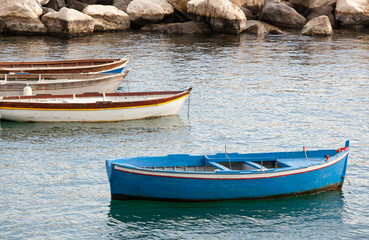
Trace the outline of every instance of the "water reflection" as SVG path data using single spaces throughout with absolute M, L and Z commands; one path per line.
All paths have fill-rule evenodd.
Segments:
M 368 112 L 369 104 L 368 64 L 369 34 L 336 31 L 330 39 L 289 34 L 277 36 L 267 35 L 262 38 L 244 34 L 238 36 L 220 35 L 173 36 L 130 31 L 96 34 L 92 36 L 69 39 L 60 39 L 49 37 L 0 37 L 1 57 L 4 61 L 91 58 L 131 56 L 128 79 L 131 91 L 177 90 L 192 86 L 190 118 L 186 118 L 186 108 L 182 112 L 182 118 L 177 117 L 113 123 L 86 123 L 58 124 L 0 122 L 1 184 L 4 205 L 0 210 L 6 221 L 1 223 L 0 232 L 10 238 L 43 238 L 64 238 L 169 239 L 362 239 L 367 237 L 368 160 L 365 156 L 369 140 Z M 222 152 L 225 144 L 230 152 L 254 152 L 299 150 L 304 145 L 312 149 L 340 147 L 346 139 L 351 139 L 352 149 L 349 159 L 348 174 L 352 183 L 350 188 L 344 187 L 344 197 L 340 191 L 294 198 L 258 201 L 244 201 L 188 204 L 132 201 L 122 202 L 110 201 L 104 160 L 118 157 L 164 155 L 171 153 L 200 154 Z M 125 82 L 122 86 L 124 92 L 127 87 Z M 39 229 L 39 234 L 34 234 L 34 229 Z
M 5 121 L 0 121 L 0 139 L 7 141 L 14 141 L 25 138 L 23 139 L 46 136 L 46 137 L 51 135 L 58 138 L 80 134 L 87 133 L 91 136 L 94 135 L 102 135 L 112 133 L 137 132 L 137 131 L 146 132 L 157 132 L 163 129 L 170 129 L 183 128 L 185 125 L 183 120 L 177 115 L 165 117 L 148 119 L 116 122 L 98 123 L 28 123 Z
M 132 238 L 150 236 L 169 238 L 160 232 L 167 228 L 174 228 L 181 233 L 180 237 L 189 238 L 195 238 L 198 232 L 203 237 L 209 236 L 216 237 L 222 236 L 223 231 L 233 232 L 233 238 L 236 231 L 238 236 L 244 236 L 251 232 L 257 233 L 263 232 L 265 237 L 272 231 L 283 233 L 285 231 L 292 228 L 299 229 L 301 224 L 306 227 L 305 232 L 300 235 L 308 234 L 309 228 L 315 227 L 321 223 L 331 222 L 332 227 L 340 228 L 342 224 L 342 213 L 344 206 L 344 197 L 341 191 L 333 191 L 304 196 L 266 200 L 230 201 L 221 202 L 193 203 L 158 202 L 148 201 L 120 201 L 112 200 L 110 204 L 109 218 L 107 223 L 112 229 L 111 235 Z M 128 229 L 132 235 L 125 235 Z
M 59 60 L 66 59 L 64 56 L 68 54 L 69 48 L 64 46 L 68 41 L 65 39 L 57 38 L 42 36 L 34 36 L 22 37 L 12 36 L 8 36 L 3 38 L 0 37 L 0 43 L 3 47 L 5 51 L 2 57 L 2 61 L 31 61 L 54 60 Z

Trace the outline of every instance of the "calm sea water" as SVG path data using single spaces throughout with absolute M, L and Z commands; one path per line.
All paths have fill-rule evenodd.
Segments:
M 367 152 L 369 145 L 369 32 L 337 32 L 331 37 L 311 37 L 292 35 L 256 37 L 247 35 L 175 35 L 171 36 L 134 32 L 96 34 L 89 37 L 62 39 L 47 37 L 0 37 L 0 57 L 1 61 L 32 60 L 55 60 L 62 59 L 131 57 L 128 67 L 130 72 L 120 91 L 178 90 L 193 87 L 189 105 L 185 104 L 179 116 L 113 123 L 24 123 L 0 122 L 0 239 L 369 239 L 369 160 Z M 243 153 L 251 152 L 302 150 L 303 145 L 308 149 L 342 148 L 346 139 L 352 141 L 347 173 L 351 184 L 345 183 L 341 191 L 272 200 L 215 202 L 211 203 L 177 203 L 142 201 L 112 201 L 104 164 L 106 159 L 140 155 L 163 155 L 174 153 L 207 154 L 226 151 Z

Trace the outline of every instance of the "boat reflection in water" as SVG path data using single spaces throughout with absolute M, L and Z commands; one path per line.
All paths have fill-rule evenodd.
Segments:
M 71 123 L 37 123 L 39 122 L 29 123 L 0 120 L 0 139 L 7 141 L 25 140 L 34 138 L 39 139 L 45 138 L 47 142 L 47 139 L 54 138 L 74 137 L 77 135 L 81 136 L 88 134 L 89 138 L 94 137 L 98 139 L 107 135 L 116 135 L 120 138 L 124 137 L 127 134 L 134 134 L 156 132 L 169 129 L 182 129 L 185 125 L 181 117 L 177 115 L 165 117 L 117 122 L 85 123 L 81 122 Z
M 167 229 L 177 229 L 175 238 L 193 239 L 201 236 L 202 239 L 213 239 L 224 238 L 228 234 L 218 229 L 227 229 L 232 236 L 238 235 L 240 239 L 245 239 L 245 235 L 254 236 L 273 236 L 277 239 L 287 235 L 292 236 L 297 232 L 305 237 L 316 238 L 316 226 L 324 225 L 329 221 L 331 229 L 339 229 L 343 227 L 342 213 L 344 208 L 344 196 L 341 190 L 336 191 L 324 192 L 308 195 L 276 199 L 246 200 L 211 202 L 177 202 L 141 201 L 137 200 L 125 201 L 111 200 L 107 224 L 111 228 L 110 235 L 115 236 L 135 238 L 145 236 L 161 238 L 166 238 Z

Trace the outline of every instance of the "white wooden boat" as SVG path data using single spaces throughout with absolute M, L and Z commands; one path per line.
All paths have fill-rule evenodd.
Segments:
M 177 114 L 188 96 L 192 88 L 184 91 L 137 92 L 123 93 L 90 93 L 80 94 L 54 95 L 18 96 L 0 97 L 0 116 L 2 120 L 18 121 L 23 122 L 103 122 L 129 120 L 166 116 Z
M 23 95 L 24 88 L 28 85 L 32 90 L 32 95 L 41 94 L 60 94 L 92 92 L 115 92 L 121 84 L 124 78 L 129 73 L 127 71 L 123 73 L 95 74 L 6 74 L 0 75 L 0 96 L 6 96 Z
M 49 74 L 80 73 L 121 73 L 129 60 L 128 58 L 121 58 L 119 59 L 96 59 L 74 60 L 50 61 L 42 61 L 34 62 L 30 61 L 10 62 L 0 62 L 0 74 L 17 73 L 44 74 Z

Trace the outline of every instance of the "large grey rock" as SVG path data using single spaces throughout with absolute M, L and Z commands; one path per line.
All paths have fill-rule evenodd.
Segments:
M 253 14 L 253 15 L 257 15 L 259 14 L 261 10 L 264 5 L 264 0 L 239 0 L 240 4 L 239 6 L 249 9 Z
M 133 0 L 128 6 L 126 11 L 129 16 L 131 21 L 138 26 L 142 26 L 148 23 L 156 23 L 161 21 L 167 15 L 174 14 L 174 7 L 166 0 Z
M 165 33 L 174 34 L 172 33 L 183 34 L 191 34 L 202 33 L 206 33 L 211 31 L 210 27 L 205 23 L 203 22 L 199 22 L 189 21 L 191 22 L 179 23 L 159 24 L 149 24 L 141 28 L 141 30 L 148 31 L 152 31 Z
M 168 0 L 168 2 L 172 4 L 176 10 L 177 10 L 183 14 L 187 14 L 187 5 L 190 0 Z
M 0 35 L 3 34 L 7 33 L 6 32 L 6 27 L 5 22 L 4 22 L 0 20 Z
M 64 0 L 49 0 L 49 2 L 43 6 L 56 10 L 54 11 L 59 11 L 62 7 L 66 7 L 65 2 Z
M 0 18 L 5 24 L 5 28 L 7 32 L 11 34 L 29 35 L 35 35 L 46 34 L 47 30 L 46 26 L 40 21 L 39 17 L 43 12 L 42 8 L 38 2 L 34 0 L 2 0 L 1 4 L 0 13 Z
M 297 11 L 283 3 L 272 0 L 267 0 L 265 4 L 261 11 L 259 18 L 262 21 L 264 21 L 281 28 L 292 29 L 300 29 L 306 24 L 306 19 L 301 15 Z
M 126 10 L 129 4 L 132 0 L 114 0 L 112 5 L 118 8 L 118 9 L 126 12 Z
M 214 31 L 223 32 L 236 33 L 240 33 L 246 29 L 246 19 L 245 15 L 239 7 L 232 3 L 227 0 L 214 0 L 210 1 L 206 0 L 190 0 L 187 5 L 187 9 L 188 13 L 197 16 L 198 20 L 203 19 L 211 26 Z
M 94 22 L 93 18 L 76 10 L 67 8 L 63 8 L 58 12 L 52 13 L 48 13 L 42 16 L 42 20 L 47 27 L 50 34 L 52 35 L 64 37 L 71 37 L 88 35 L 93 33 L 94 29 Z
M 42 7 L 43 11 L 43 15 L 50 12 L 55 12 L 57 11 L 51 8 L 46 7 Z
M 84 9 L 83 13 L 88 15 L 92 17 L 94 21 L 94 31 L 118 31 L 128 29 L 130 25 L 130 20 L 128 15 L 124 12 L 113 6 L 101 5 L 90 5 Z
M 335 16 L 336 20 L 341 26 L 346 27 L 369 26 L 369 0 L 338 0 L 337 3 L 336 8 L 336 12 Z
M 272 35 L 281 35 L 286 33 L 279 29 L 271 29 L 273 30 L 269 30 L 268 33 Z
M 240 8 L 245 15 L 246 19 L 249 20 L 256 20 L 258 19 L 257 16 L 253 15 L 253 14 L 249 9 L 242 7 L 240 7 Z
M 262 36 L 268 32 L 263 23 L 262 23 L 258 21 L 252 20 L 252 22 L 251 24 L 247 24 L 247 28 L 246 28 L 245 32 L 248 33 L 252 34 L 256 36 Z M 248 23 L 251 21 L 247 21 Z
M 80 0 L 81 2 L 86 3 L 90 5 L 111 5 L 113 4 L 113 0 Z
M 324 36 L 331 35 L 333 32 L 329 19 L 327 16 L 323 15 L 315 18 L 309 21 L 303 28 L 301 34 L 306 35 L 312 36 L 316 35 L 320 35 Z
M 42 6 L 46 5 L 49 1 L 50 0 L 35 0 L 40 4 L 38 5 Z
M 304 6 L 311 9 L 320 7 L 325 6 L 329 6 L 333 5 L 338 1 L 336 0 L 289 0 L 290 3 L 297 4 L 303 6 Z
M 310 13 L 306 18 L 309 21 L 314 18 L 324 15 L 328 17 L 333 28 L 335 25 L 335 18 L 333 13 L 334 9 L 332 6 L 322 6 L 320 7 L 319 7 L 312 9 Z
M 89 5 L 93 5 L 98 4 L 98 0 L 78 0 L 81 2 L 85 3 Z
M 278 31 L 282 32 L 279 28 L 270 24 L 257 20 L 247 20 L 246 29 L 247 30 L 249 28 L 255 26 L 253 25 L 257 25 L 259 30 L 260 28 L 261 30 L 265 29 L 267 33 L 273 32 L 278 32 Z M 260 26 L 263 25 L 263 27 Z
M 82 12 L 84 8 L 86 8 L 89 4 L 76 0 L 67 0 L 68 8 L 71 8 L 79 11 Z

